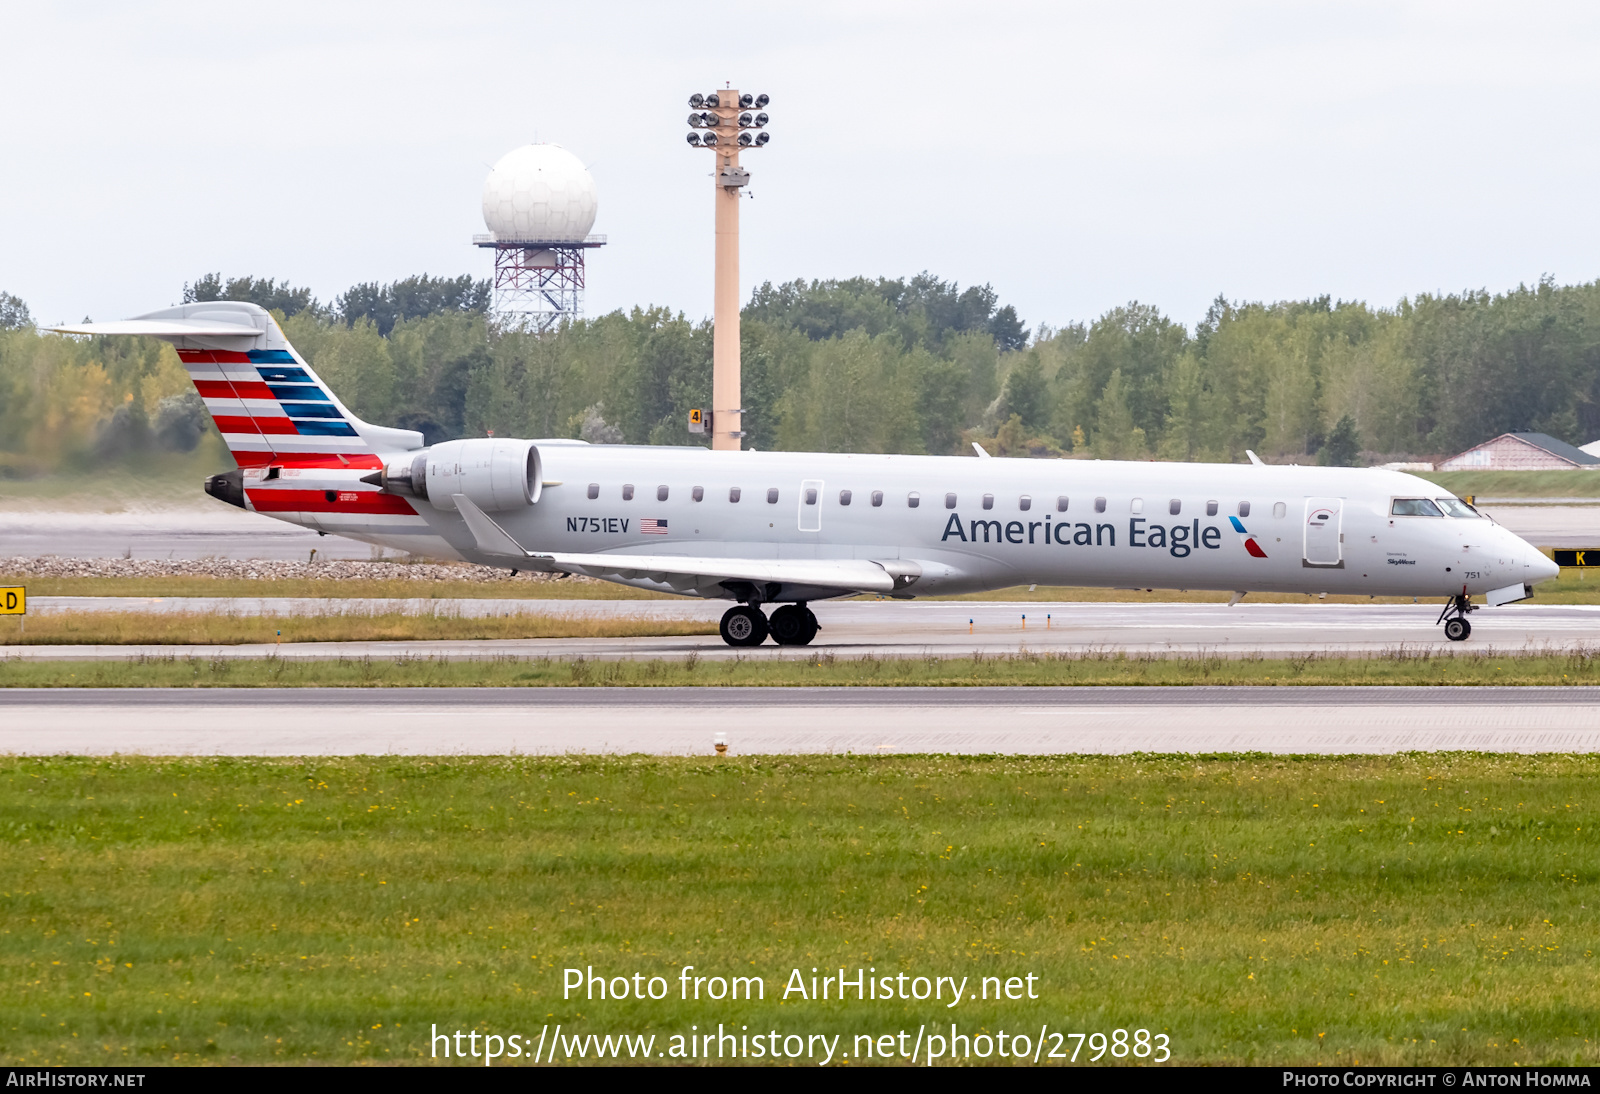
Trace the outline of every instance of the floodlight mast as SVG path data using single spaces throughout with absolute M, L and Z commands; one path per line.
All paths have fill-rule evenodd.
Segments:
M 765 113 L 751 114 L 752 108 L 764 108 L 770 100 L 767 95 L 751 96 L 723 88 L 705 96 L 692 95 L 688 104 L 698 113 L 690 117 L 689 145 L 711 149 L 714 155 L 715 217 L 713 379 L 711 430 L 713 450 L 740 450 L 743 437 L 740 357 L 739 204 L 741 192 L 749 183 L 750 173 L 739 165 L 740 151 L 765 146 L 771 138 L 764 131 L 751 138 L 749 130 L 763 130 L 769 119 Z

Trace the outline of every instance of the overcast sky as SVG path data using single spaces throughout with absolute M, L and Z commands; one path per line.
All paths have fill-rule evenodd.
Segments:
M 352 283 L 419 273 L 488 275 L 490 257 L 471 246 L 487 167 L 510 148 L 535 139 L 566 145 L 592 167 L 610 245 L 591 257 L 587 313 L 655 303 L 702 317 L 711 310 L 712 157 L 684 145 L 687 95 L 725 85 L 772 95 L 772 145 L 745 157 L 755 197 L 743 206 L 743 295 L 761 281 L 930 272 L 965 284 L 989 282 L 1032 325 L 1086 320 L 1135 298 L 1193 325 L 1213 298 L 1281 299 L 1326 293 L 1386 306 L 1409 294 L 1600 277 L 1600 5 L 1526 3 L 834 3 L 715 5 L 647 3 L 122 3 L 6 4 L 0 63 L 5 138 L 0 158 L 0 289 L 22 296 L 40 321 L 117 318 L 178 301 L 183 283 L 209 271 L 286 278 L 329 299 Z

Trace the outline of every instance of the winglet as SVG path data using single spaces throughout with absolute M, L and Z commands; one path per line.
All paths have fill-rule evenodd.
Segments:
M 1253 450 L 1248 450 L 1247 448 L 1246 453 L 1252 465 L 1260 466 L 1264 466 L 1265 464 Z
M 977 442 L 975 440 L 972 444 L 978 458 L 992 458 L 990 453 Z
M 453 494 L 452 500 L 474 537 L 480 550 L 487 554 L 522 558 L 533 557 L 531 552 L 527 551 L 464 494 Z

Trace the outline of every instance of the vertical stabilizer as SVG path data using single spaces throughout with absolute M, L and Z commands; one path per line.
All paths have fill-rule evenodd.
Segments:
M 423 447 L 420 432 L 369 425 L 351 412 L 289 344 L 273 317 L 257 305 L 242 302 L 218 301 L 179 305 L 120 322 L 55 327 L 60 333 L 102 335 L 144 335 L 172 342 L 239 467 L 329 468 L 376 469 L 383 466 L 383 455 Z

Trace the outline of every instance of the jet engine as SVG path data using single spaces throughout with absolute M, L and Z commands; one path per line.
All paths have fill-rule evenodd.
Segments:
M 378 486 L 385 492 L 408 495 L 427 500 L 438 510 L 456 510 L 452 495 L 463 494 L 484 511 L 501 511 L 531 506 L 538 501 L 542 491 L 542 466 L 537 447 L 532 441 L 494 438 L 478 438 L 441 443 L 390 462 L 381 470 L 361 480 Z

